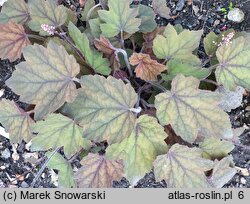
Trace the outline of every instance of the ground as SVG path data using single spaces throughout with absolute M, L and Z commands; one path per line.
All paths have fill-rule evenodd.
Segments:
M 174 24 L 180 24 L 185 28 L 193 30 L 203 29 L 205 35 L 212 30 L 219 34 L 223 29 L 233 28 L 238 31 L 250 31 L 250 0 L 234 0 L 230 1 L 220 0 L 193 0 L 192 6 L 181 0 L 167 0 L 166 2 L 171 9 L 171 13 L 174 18 L 169 20 L 157 17 L 157 23 L 160 25 L 165 25 L 169 23 Z M 44 152 L 34 153 L 29 152 L 29 145 L 22 143 L 18 145 L 14 145 L 10 144 L 9 140 L 0 135 L 0 187 L 30 187 L 31 184 L 37 172 L 43 163 L 44 159 Z M 241 142 L 231 153 L 234 159 L 238 172 L 234 177 L 225 187 L 250 187 L 250 177 L 249 175 L 250 169 L 250 97 L 248 93 L 244 98 L 241 106 L 229 113 L 233 128 L 242 127 L 247 128 L 240 137 Z M 5 81 L 10 77 L 16 65 L 21 61 L 19 60 L 11 64 L 8 60 L 0 60 L 0 90 L 4 90 L 4 94 L 2 97 L 16 101 L 25 108 L 25 104 L 18 101 L 19 97 L 15 94 L 5 85 Z M 220 10 L 222 8 L 228 8 L 231 1 L 234 7 L 241 8 L 245 14 L 245 20 L 239 24 L 228 21 L 225 16 Z M 36 183 L 35 187 L 56 187 L 55 177 L 57 173 L 46 168 L 40 179 Z M 151 172 L 141 179 L 135 187 L 144 188 L 167 187 L 165 182 L 155 182 L 154 174 Z M 79 5 L 77 0 L 60 0 L 66 5 L 79 10 Z M 125 178 L 120 181 L 113 182 L 113 186 L 118 188 L 129 187 L 128 181 Z M 79 160 L 81 159 L 76 157 L 72 164 L 74 170 L 80 167 Z M 201 45 L 199 51 L 200 58 L 205 61 L 206 57 Z M 142 0 L 142 4 L 149 5 L 150 1 L 146 0 Z

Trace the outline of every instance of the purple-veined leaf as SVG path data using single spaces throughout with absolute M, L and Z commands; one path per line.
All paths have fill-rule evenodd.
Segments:
M 22 24 L 26 23 L 29 19 L 29 14 L 28 7 L 25 1 L 23 0 L 8 0 L 3 4 L 0 15 L 0 23 L 6 23 L 11 20 L 12 20 L 20 24 Z
M 3 100 L 0 100 L 0 123 L 4 126 L 6 131 L 9 132 L 9 137 L 12 143 L 20 143 L 23 139 L 27 142 L 31 141 L 32 136 L 32 132 L 30 131 L 30 127 L 34 122 L 29 115 L 29 114 L 25 112 L 25 111 L 18 107 L 19 106 L 12 101 L 9 101 L 5 99 L 1 99 Z
M 6 81 L 6 84 L 16 93 L 20 95 L 20 100 L 27 103 L 36 105 L 34 112 L 35 112 L 35 120 L 43 119 L 46 115 L 55 111 L 59 108 L 66 102 L 73 102 L 77 94 L 76 86 L 73 80 L 75 76 L 79 73 L 79 66 L 73 56 L 68 54 L 63 46 L 59 46 L 52 41 L 49 41 L 47 48 L 36 44 L 25 48 L 23 52 L 26 61 L 21 63 L 16 66 L 16 70 L 10 79 Z
M 159 124 L 156 118 L 145 115 L 141 115 L 137 120 L 135 128 L 131 135 L 120 143 L 114 144 L 110 146 L 106 150 L 106 155 L 107 159 L 121 159 L 124 161 L 126 178 L 130 181 L 131 185 L 135 185 L 142 177 L 151 170 L 153 166 L 153 162 L 159 154 L 163 154 L 167 152 L 168 148 L 164 140 L 168 136 L 165 132 L 163 127 Z
M 105 188 L 112 187 L 112 183 L 116 180 L 120 180 L 123 176 L 123 168 L 124 168 L 122 160 L 109 160 L 111 161 L 106 160 L 104 155 L 101 155 L 90 153 L 88 155 L 81 160 L 81 164 L 83 165 L 75 175 L 75 177 L 78 187 L 83 188 Z
M 167 91 L 156 96 L 155 105 L 157 112 L 157 116 L 161 124 L 164 125 L 170 124 L 176 133 L 186 141 L 193 143 L 197 137 L 198 133 L 206 137 L 210 137 L 213 136 L 221 138 L 229 139 L 233 137 L 230 120 L 228 115 L 222 110 L 217 106 L 221 99 L 221 95 L 210 91 L 200 90 L 198 89 L 200 81 L 193 77 L 185 77 L 182 75 L 177 75 L 173 80 L 171 85 L 172 85 L 171 91 Z
M 136 118 L 133 112 L 138 97 L 130 83 L 125 85 L 123 81 L 110 76 L 106 79 L 105 77 L 97 75 L 93 76 L 89 75 L 87 76 L 82 76 L 80 81 L 82 88 L 78 89 L 78 96 L 74 102 L 65 106 L 63 110 L 64 114 L 69 116 L 79 122 L 84 128 L 84 136 L 88 139 L 99 142 L 107 140 L 109 144 L 120 142 L 125 138 L 129 136 L 133 130 Z
M 36 137 L 32 141 L 31 149 L 34 151 L 48 150 L 52 148 L 56 149 L 59 146 L 63 146 L 64 150 L 64 153 L 67 158 L 71 157 L 82 148 L 89 149 L 91 142 L 85 139 L 84 136 L 83 129 L 75 123 L 75 121 L 60 114 L 51 114 L 43 121 L 38 121 L 37 123 L 33 124 L 31 128 L 34 133 L 38 133 Z
M 23 48 L 30 44 L 30 42 L 26 33 L 22 25 L 20 25 L 13 21 L 9 21 L 8 23 L 4 24 L 0 24 L 0 58 L 5 59 L 9 59 L 10 61 L 14 61 L 19 58 L 21 57 Z
M 205 175 L 205 172 L 213 168 L 213 161 L 202 158 L 202 150 L 196 147 L 192 148 L 177 144 L 174 144 L 170 149 L 167 154 L 158 156 L 154 162 L 154 170 L 155 176 L 157 181 L 165 180 L 168 186 L 168 187 L 183 188 L 202 188 L 210 186 Z

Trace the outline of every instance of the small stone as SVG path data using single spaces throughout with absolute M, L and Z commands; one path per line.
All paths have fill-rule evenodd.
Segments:
M 1 170 L 5 170 L 7 168 L 5 166 L 1 166 L 0 168 Z
M 245 15 L 243 11 L 238 8 L 235 8 L 229 11 L 227 16 L 228 18 L 228 20 L 238 23 L 241 23 L 244 19 Z
M 21 187 L 24 188 L 28 188 L 29 187 L 29 183 L 28 185 L 24 180 L 21 184 Z
M 246 180 L 243 176 L 240 180 L 241 184 L 245 185 L 246 184 Z
M 247 111 L 250 111 L 250 106 L 248 106 L 244 109 Z
M 15 151 L 12 155 L 12 159 L 15 161 L 19 160 L 20 157 L 18 153 L 16 152 Z
M 6 150 L 2 151 L 1 156 L 1 158 L 6 159 L 10 158 L 11 154 L 9 149 L 4 149 Z
M 0 98 L 3 96 L 4 92 L 4 90 L 0 90 Z

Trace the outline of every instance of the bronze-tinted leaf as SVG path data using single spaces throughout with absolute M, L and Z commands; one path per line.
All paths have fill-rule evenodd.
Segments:
M 16 66 L 17 68 L 10 79 L 5 82 L 16 93 L 20 95 L 20 100 L 27 103 L 36 105 L 34 110 L 35 114 L 35 120 L 39 120 L 44 118 L 48 114 L 55 111 L 59 108 L 66 102 L 72 102 L 75 98 L 77 94 L 76 86 L 73 79 L 80 71 L 79 66 L 74 57 L 68 54 L 63 46 L 59 46 L 52 41 L 49 41 L 47 48 L 36 44 L 28 47 L 24 49 L 24 56 L 26 61 L 21 63 Z
M 112 187 L 112 182 L 116 180 L 120 180 L 123 176 L 123 168 L 124 168 L 122 160 L 112 160 L 108 161 L 106 160 L 104 155 L 93 154 L 91 153 L 87 155 L 89 156 L 84 157 L 81 161 L 82 166 L 76 174 L 75 177 L 76 180 L 79 188 L 97 188 Z
M 20 25 L 13 21 L 9 21 L 8 23 L 4 24 L 0 24 L 0 58 L 5 59 L 9 59 L 10 61 L 14 61 L 19 58 L 21 57 L 22 51 L 23 48 L 30 44 L 30 42 L 24 29 L 22 25 Z
M 129 60 L 131 65 L 137 65 L 136 69 L 135 67 L 136 76 L 146 81 L 152 81 L 157 79 L 157 75 L 161 74 L 165 69 L 166 71 L 166 66 L 157 62 L 156 60 L 152 60 L 148 54 L 136 53 L 134 53 L 130 58 Z
M 23 139 L 27 142 L 31 141 L 32 136 L 32 132 L 30 131 L 30 127 L 34 122 L 30 117 L 28 113 L 25 112 L 25 111 L 18 107 L 19 106 L 12 101 L 11 101 L 4 99 L 0 101 L 0 122 L 5 128 L 7 132 L 9 132 L 11 142 L 14 143 L 20 143 Z

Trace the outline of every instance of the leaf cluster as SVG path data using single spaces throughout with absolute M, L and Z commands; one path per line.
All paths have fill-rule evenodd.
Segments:
M 64 187 L 112 187 L 112 182 L 125 176 L 133 186 L 147 173 L 153 168 L 157 181 L 165 180 L 169 187 L 222 187 L 236 172 L 230 153 L 234 147 L 235 136 L 227 113 L 241 101 L 244 90 L 250 90 L 250 38 L 248 33 L 236 33 L 230 30 L 220 35 L 211 32 L 203 39 L 203 30 L 193 31 L 183 29 L 180 25 L 162 27 L 158 27 L 155 21 L 156 14 L 169 19 L 169 9 L 162 0 L 153 0 L 153 8 L 125 0 L 115 0 L 101 1 L 97 4 L 92 0 L 87 0 L 81 13 L 76 13 L 53 0 L 18 0 L 8 0 L 2 7 L 0 15 L 0 58 L 13 61 L 23 56 L 24 61 L 17 65 L 12 77 L 5 82 L 19 96 L 21 101 L 30 105 L 28 110 L 24 110 L 15 103 L 5 99 L 0 100 L 0 122 L 10 134 L 10 141 L 17 144 L 23 140 L 32 143 L 31 147 L 32 151 L 48 151 L 47 155 L 59 147 L 63 147 L 64 157 L 57 152 L 50 160 L 48 166 L 59 171 L 59 186 Z M 201 40 L 210 61 L 204 63 L 198 58 L 197 51 Z M 74 174 L 70 163 L 75 155 L 82 155 L 81 168 Z M 237 102 L 227 103 L 234 100 L 237 95 Z M 87 155 L 79 154 L 85 150 Z

